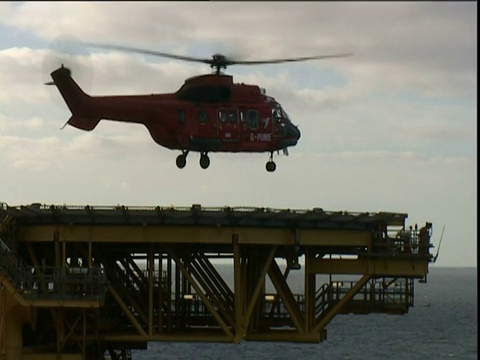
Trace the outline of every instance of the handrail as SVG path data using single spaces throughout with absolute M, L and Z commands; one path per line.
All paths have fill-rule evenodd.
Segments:
M 331 298 L 331 296 L 330 287 L 328 283 L 325 283 L 317 290 L 315 298 L 315 313 L 317 317 L 328 305 L 329 303 L 329 298 Z
M 23 297 L 27 300 L 79 300 L 98 301 L 103 303 L 105 297 L 107 281 L 103 269 L 90 267 L 89 268 L 67 267 L 35 267 L 27 264 L 12 252 L 3 256 L 0 262 L 0 273 L 4 273 L 10 282 Z

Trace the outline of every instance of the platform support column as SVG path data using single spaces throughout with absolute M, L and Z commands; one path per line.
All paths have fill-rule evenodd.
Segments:
M 245 314 L 243 328 L 248 329 L 249 324 L 252 320 L 255 321 L 255 319 L 251 319 L 255 308 L 258 302 L 259 296 L 264 289 L 265 285 L 265 277 L 270 267 L 272 261 L 274 261 L 274 255 L 278 246 L 272 246 L 268 255 L 264 262 L 256 281 L 256 285 L 253 291 L 252 296 L 248 299 L 249 303 Z M 261 260 L 257 256 L 256 259 Z M 257 324 L 253 323 L 258 326 L 258 321 L 257 320 Z
M 173 327 L 172 318 L 172 310 L 171 312 L 172 306 L 172 258 L 170 254 L 168 252 L 167 257 L 167 289 L 166 293 L 167 299 L 167 328 L 169 332 L 171 332 Z
M 179 262 L 177 258 L 172 254 L 173 259 L 174 257 L 175 263 L 175 282 L 174 286 L 175 304 L 175 328 L 178 329 L 180 328 L 180 305 L 179 307 L 180 301 L 180 280 L 181 272 L 179 266 Z
M 59 236 L 59 232 L 57 231 L 55 231 L 53 235 L 54 235 L 55 253 L 55 266 L 58 267 L 62 265 L 62 259 L 63 257 L 61 253 Z
M 148 313 L 148 334 L 151 335 L 153 334 L 153 298 L 154 278 L 153 273 L 154 265 L 154 261 L 153 244 L 150 244 L 149 248 L 148 259 L 148 280 L 149 284 L 148 291 L 148 304 L 149 308 Z
M 65 337 L 63 319 L 63 310 L 59 309 L 61 310 L 53 310 L 54 314 L 54 318 L 55 324 L 57 341 L 56 342 L 56 350 L 57 354 L 60 354 L 65 342 Z
M 310 272 L 310 268 L 311 262 L 314 257 L 314 253 L 308 247 L 305 251 L 305 281 L 304 285 L 305 305 L 305 332 L 308 333 L 313 329 L 315 322 L 315 303 L 316 281 L 316 274 Z
M 90 239 L 88 242 L 88 257 L 89 267 L 92 268 L 93 266 L 92 249 L 92 243 Z
M 86 312 L 84 308 L 83 313 L 83 322 L 82 341 L 82 360 L 87 360 L 86 357 L 86 325 L 87 327 L 86 320 Z M 98 326 L 98 323 L 97 324 Z
M 7 289 L 0 282 L 0 354 L 2 354 L 6 352 L 6 332 L 7 328 L 6 323 L 6 293 Z
M 238 344 L 241 342 L 244 337 L 245 333 L 245 328 L 243 327 L 244 319 L 243 317 L 244 313 L 244 302 L 245 288 L 244 290 L 245 281 L 242 281 L 242 274 L 241 267 L 242 269 L 241 258 L 241 249 L 239 243 L 238 234 L 233 234 L 232 237 L 233 244 L 234 262 L 234 275 L 235 305 L 235 337 L 234 342 Z
M 163 297 L 164 292 L 163 291 L 164 284 L 163 281 L 163 262 L 162 251 L 159 251 L 158 256 L 158 271 L 159 275 L 158 280 L 158 304 L 157 302 L 158 309 L 157 314 L 158 312 L 157 327 L 157 332 L 160 333 L 162 332 L 163 322 L 163 310 L 162 305 L 164 300 Z

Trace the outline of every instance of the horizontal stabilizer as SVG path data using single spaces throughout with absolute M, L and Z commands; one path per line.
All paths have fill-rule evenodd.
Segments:
M 74 115 L 69 119 L 67 123 L 82 130 L 89 131 L 93 130 L 96 127 L 100 120 L 100 118 L 93 118 L 76 116 Z

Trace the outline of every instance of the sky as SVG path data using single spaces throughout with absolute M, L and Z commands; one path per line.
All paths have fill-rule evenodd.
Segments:
M 408 214 L 406 226 L 433 222 L 433 254 L 437 251 L 443 226 L 445 230 L 438 260 L 432 267 L 477 266 L 477 2 L 130 2 L 0 2 L 0 201 L 12 206 L 34 203 L 78 205 L 173 206 L 245 206 L 290 209 L 311 209 L 317 207 L 330 211 L 369 212 L 389 211 Z M 91 95 L 122 95 L 176 92 L 188 77 L 210 73 L 208 65 L 136 54 L 87 48 L 84 44 L 93 42 L 127 46 L 208 59 L 214 52 L 246 60 L 352 53 L 350 57 L 285 64 L 229 67 L 227 71 L 237 83 L 258 84 L 283 107 L 301 131 L 300 142 L 285 155 L 275 155 L 277 170 L 271 174 L 264 170 L 269 153 L 245 154 L 210 153 L 210 168 L 200 169 L 198 153 L 189 153 L 185 169 L 178 169 L 174 163 L 178 153 L 155 144 L 143 125 L 103 121 L 90 133 L 69 126 L 61 128 L 71 115 L 55 86 L 45 86 L 51 72 L 64 62 L 82 88 Z

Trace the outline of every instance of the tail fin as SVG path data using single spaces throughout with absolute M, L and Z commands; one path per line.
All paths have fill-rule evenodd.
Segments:
M 93 102 L 91 97 L 85 93 L 73 79 L 70 70 L 62 65 L 60 68 L 52 72 L 51 76 L 60 93 L 65 101 L 73 116 L 66 122 L 69 124 L 83 130 L 90 131 L 94 129 L 100 120 L 100 117 L 94 113 Z

